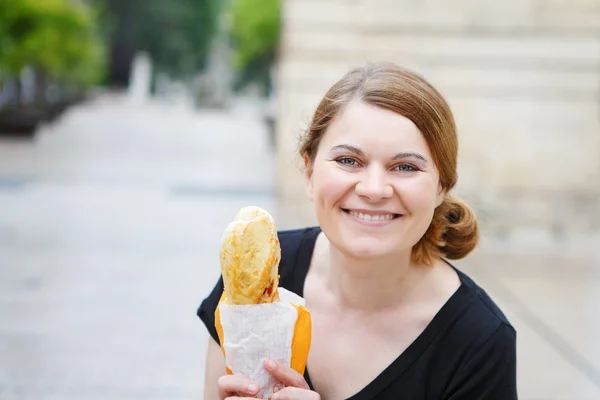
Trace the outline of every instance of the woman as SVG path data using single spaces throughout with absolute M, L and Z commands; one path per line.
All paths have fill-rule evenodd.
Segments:
M 265 364 L 266 368 L 286 385 L 273 399 L 446 399 L 451 400 L 516 399 L 516 332 L 499 308 L 469 277 L 452 266 L 446 259 L 461 259 L 472 251 L 478 240 L 478 223 L 469 207 L 449 194 L 457 180 L 457 135 L 452 113 L 442 96 L 423 77 L 392 64 L 369 64 L 347 74 L 329 90 L 318 107 L 300 146 L 300 154 L 304 161 L 307 193 L 315 208 L 320 226 L 279 232 L 282 252 L 280 285 L 304 297 L 312 318 L 312 344 L 304 377 L 285 366 Z M 224 285 L 220 279 L 212 293 L 201 304 L 198 314 L 211 334 L 207 361 L 205 399 L 253 397 L 257 389 L 244 377 L 227 375 L 214 326 L 214 312 Z

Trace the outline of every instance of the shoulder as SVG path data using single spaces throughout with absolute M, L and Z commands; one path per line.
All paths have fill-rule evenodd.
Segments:
M 465 293 L 464 307 L 444 337 L 442 344 L 444 348 L 453 349 L 451 354 L 446 353 L 446 369 L 451 372 L 443 398 L 462 399 L 494 398 L 517 400 L 516 379 L 517 356 L 516 351 L 517 332 L 504 313 L 489 295 L 467 275 L 457 270 Z
M 317 237 L 321 230 L 317 225 L 316 227 L 309 227 L 278 231 L 278 238 L 280 243 L 281 253 L 281 259 L 279 267 L 280 274 L 281 286 L 296 292 L 301 289 L 295 284 L 298 280 L 303 281 L 305 275 L 308 270 Z
M 506 325 L 512 327 L 510 322 L 502 310 L 490 296 L 485 289 L 480 286 L 469 276 L 465 273 L 455 268 L 463 284 L 469 288 L 472 293 L 473 299 L 472 309 L 471 312 L 474 313 L 484 321 L 488 321 L 496 325 L 501 323 Z
M 281 277 L 285 277 L 295 268 L 298 259 L 302 252 L 303 245 L 311 229 L 312 228 L 302 228 L 286 230 L 281 230 L 276 233 L 278 237 L 281 250 L 281 258 L 279 268 Z
M 457 272 L 466 293 L 463 310 L 458 317 L 455 322 L 453 331 L 459 335 L 465 345 L 465 349 L 467 353 L 476 353 L 483 347 L 492 343 L 502 346 L 513 347 L 516 345 L 516 331 L 511 323 L 502 310 L 484 289 L 480 286 L 469 276 L 456 268 L 452 266 Z
M 298 252 L 305 241 L 309 241 L 312 239 L 316 240 L 316 237 L 320 231 L 320 229 L 317 225 L 313 227 L 308 227 L 293 229 L 283 230 L 279 230 L 277 233 L 278 237 L 282 251 L 288 253 L 294 253 Z

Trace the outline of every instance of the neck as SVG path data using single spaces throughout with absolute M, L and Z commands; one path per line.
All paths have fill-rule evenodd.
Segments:
M 356 259 L 348 257 L 330 245 L 329 254 L 328 285 L 340 307 L 366 311 L 377 309 L 393 307 L 403 302 L 409 301 L 411 293 L 415 290 L 417 284 L 427 271 L 427 268 L 420 268 L 411 263 L 411 256 L 410 251 L 402 254 L 397 254 L 392 257 L 373 259 Z

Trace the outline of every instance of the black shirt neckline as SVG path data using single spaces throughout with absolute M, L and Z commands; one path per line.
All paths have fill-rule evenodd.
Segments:
M 458 273 L 461 285 L 441 308 L 424 330 L 404 351 L 373 380 L 346 400 L 365 400 L 375 398 L 379 393 L 396 380 L 414 363 L 440 333 L 452 323 L 469 305 L 475 292 L 475 288 L 472 281 L 465 275 L 445 260 L 444 261 Z M 307 229 L 302 240 L 294 270 L 295 275 L 293 291 L 303 297 L 304 285 L 314 250 L 316 241 L 321 230 L 318 226 Z M 304 376 L 310 388 L 314 391 L 307 365 Z

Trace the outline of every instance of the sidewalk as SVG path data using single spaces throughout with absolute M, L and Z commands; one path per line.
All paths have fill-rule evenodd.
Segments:
M 271 151 L 261 122 L 242 110 L 230 116 L 211 110 L 194 114 L 181 107 L 158 104 L 136 106 L 116 101 L 86 106 L 69 113 L 61 123 L 42 132 L 36 143 L 0 142 L 0 246 L 0 399 L 194 399 L 202 398 L 205 350 L 208 334 L 195 314 L 199 302 L 215 283 L 219 273 L 218 248 L 222 231 L 241 206 L 254 204 L 271 210 L 275 208 L 272 183 Z

